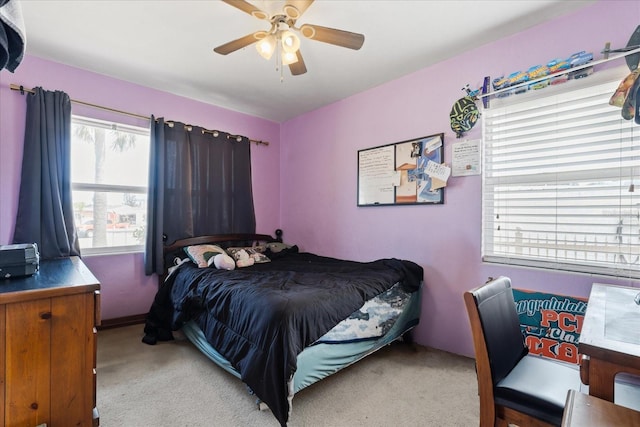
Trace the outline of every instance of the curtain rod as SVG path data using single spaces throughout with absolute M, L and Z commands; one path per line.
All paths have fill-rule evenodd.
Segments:
M 147 120 L 151 120 L 151 117 L 128 112 L 83 101 L 71 99 L 71 102 L 95 108 L 130 116 L 133 117 Z M 26 88 L 22 85 L 10 84 L 10 89 L 17 91 L 24 95 L 25 92 L 31 93 L 35 93 L 33 89 Z M 258 145 L 264 145 L 268 146 L 269 142 L 247 138 L 249 141 Z M 240 135 L 232 135 L 228 134 L 227 139 L 234 139 L 240 142 L 243 137 Z M 209 133 L 215 136 L 220 132 L 216 130 L 208 130 L 204 129 L 202 133 Z M 173 128 L 173 121 L 167 121 L 166 123 Z M 185 125 L 185 129 L 191 130 L 192 126 L 190 125 Z

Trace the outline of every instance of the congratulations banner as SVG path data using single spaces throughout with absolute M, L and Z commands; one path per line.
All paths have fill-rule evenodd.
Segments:
M 582 326 L 587 305 L 587 299 L 517 289 L 513 289 L 514 296 L 522 330 L 530 353 L 577 364 L 579 363 L 578 348 L 578 341 Z

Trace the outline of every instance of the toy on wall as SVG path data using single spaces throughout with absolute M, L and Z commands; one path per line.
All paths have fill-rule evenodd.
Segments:
M 548 86 L 565 82 L 570 79 L 577 79 L 585 77 L 593 73 L 593 67 L 582 67 L 593 60 L 593 53 L 581 51 L 573 54 L 566 58 L 557 58 L 553 59 L 544 65 L 536 65 L 531 67 L 526 71 L 519 71 L 511 73 L 508 77 L 503 76 L 493 79 L 492 84 L 494 91 L 500 91 L 495 95 L 499 98 L 508 96 L 512 94 L 519 94 L 532 90 L 542 89 Z M 580 67 L 578 70 L 566 72 L 576 67 Z M 504 90 L 513 86 L 517 86 L 511 90 Z M 528 82 L 532 82 L 529 84 L 523 84 Z
M 480 89 L 471 91 L 468 84 L 462 90 L 466 91 L 466 95 L 455 102 L 450 113 L 450 121 L 451 129 L 456 133 L 456 137 L 460 138 L 476 124 L 480 113 L 476 105 L 476 101 L 478 101 L 478 94 L 480 93 Z
M 625 57 L 630 73 L 623 79 L 610 99 L 608 104 L 621 108 L 621 116 L 626 120 L 631 120 L 635 118 L 635 123 L 640 124 L 640 102 L 637 101 L 640 99 L 640 70 L 637 68 L 640 60 L 640 54 L 634 53 Z M 610 52 L 626 52 L 640 48 L 640 26 L 638 26 L 631 36 L 625 48 L 611 50 L 608 42 L 602 52 L 607 58 Z
M 636 91 L 640 82 L 638 78 L 640 71 L 636 69 L 634 70 L 623 79 L 610 99 L 609 104 L 613 106 L 619 107 L 622 109 L 621 114 L 625 120 L 631 120 L 634 115 L 634 107 L 635 103 L 633 101 L 635 100 L 634 87 Z
M 616 49 L 610 49 L 610 43 L 606 43 L 605 48 L 601 53 L 603 53 L 606 60 L 608 58 L 610 53 L 623 52 L 628 52 L 635 49 L 640 48 L 640 26 L 638 26 L 632 34 L 626 46 L 622 48 Z M 640 61 L 640 53 L 635 53 L 630 55 L 624 56 L 629 69 L 632 71 L 636 70 Z

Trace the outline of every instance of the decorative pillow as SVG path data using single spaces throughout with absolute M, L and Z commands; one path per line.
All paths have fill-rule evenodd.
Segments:
M 211 245 L 205 244 L 203 245 L 197 245 L 185 247 L 184 250 L 191 260 L 201 268 L 207 267 L 209 259 L 216 255 L 220 253 L 224 254 L 225 252 L 222 248 L 216 245 Z
M 209 267 L 210 266 L 214 265 L 216 269 L 234 270 L 236 265 L 234 259 L 225 253 L 224 254 L 220 253 L 210 258 L 208 262 Z
M 227 253 L 237 262 L 244 258 L 243 250 L 255 263 L 263 263 L 270 262 L 270 259 L 262 252 L 265 252 L 266 248 L 263 244 L 258 246 L 248 247 L 233 247 L 227 248 Z

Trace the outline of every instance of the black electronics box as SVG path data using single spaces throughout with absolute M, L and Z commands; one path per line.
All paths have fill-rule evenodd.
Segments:
M 36 242 L 29 244 L 22 244 L 0 245 L 0 279 L 6 279 L 14 277 L 27 276 L 32 275 L 39 269 L 39 254 Z

